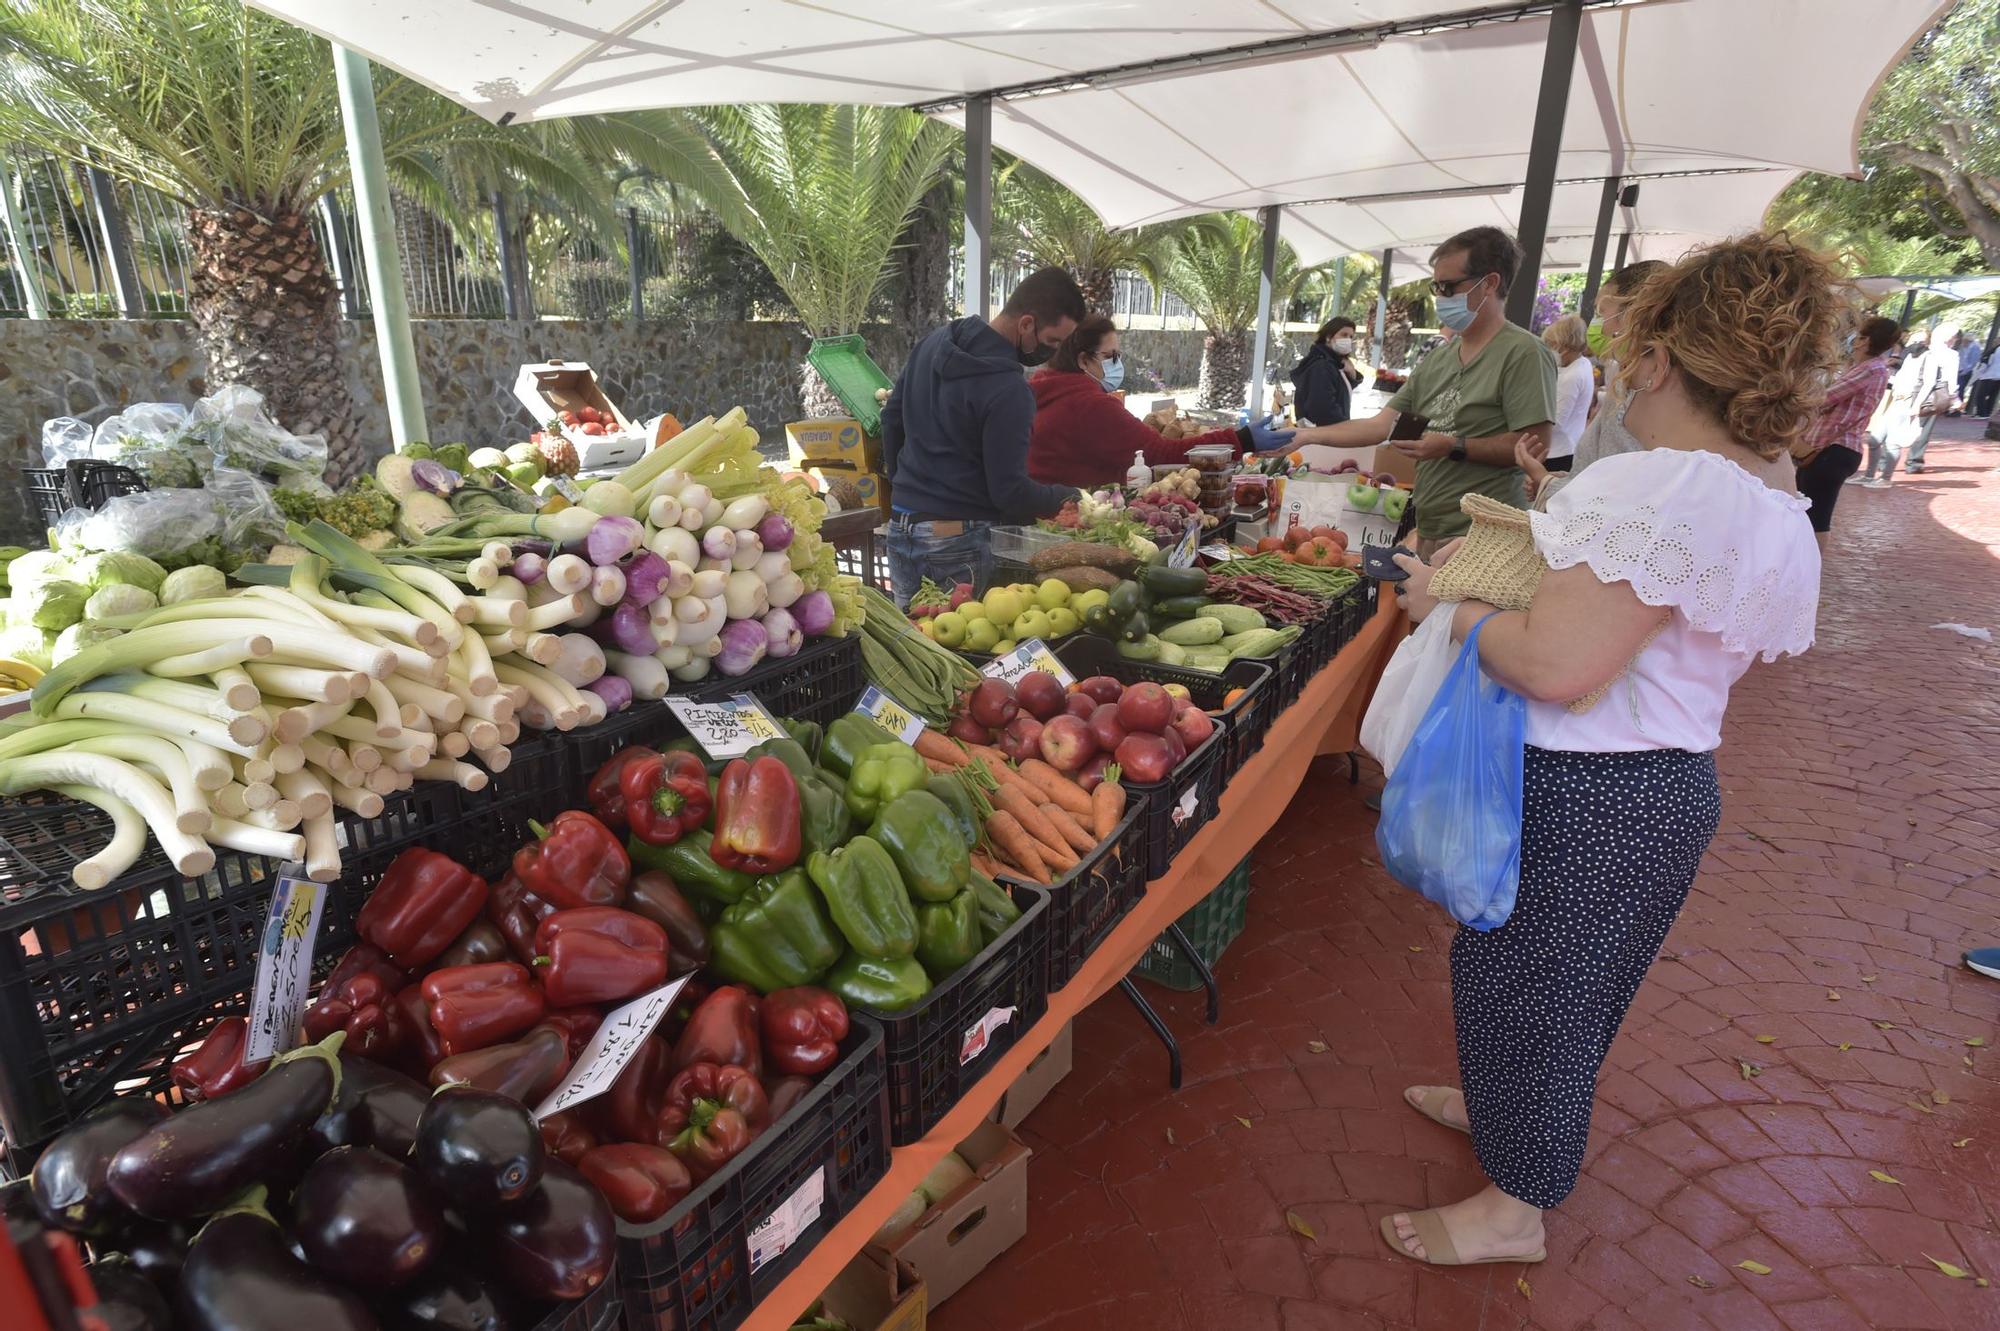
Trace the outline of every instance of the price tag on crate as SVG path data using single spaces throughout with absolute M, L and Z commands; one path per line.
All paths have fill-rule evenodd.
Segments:
M 1044 641 L 1038 638 L 1020 643 L 1013 652 L 996 658 L 981 668 L 983 674 L 1012 684 L 1028 673 L 1038 670 L 1051 674 L 1066 688 L 1076 682 L 1074 677 L 1064 666 Z
M 718 702 L 705 703 L 669 696 L 663 700 L 692 736 L 713 759 L 726 759 L 739 757 L 766 740 L 783 737 L 787 732 L 751 694 L 743 693 Z
M 584 1102 L 606 1091 L 667 1013 L 691 976 L 684 976 L 618 1007 L 605 1017 L 559 1087 L 534 1111 L 538 1121 Z
M 1174 568 L 1188 568 L 1193 567 L 1203 527 L 1200 518 L 1191 521 L 1183 536 L 1168 556 L 1167 565 Z
M 825 1192 L 825 1167 L 821 1166 L 782 1203 L 751 1230 L 748 1238 L 750 1271 L 753 1275 L 766 1264 L 780 1256 L 798 1241 L 822 1214 Z
M 1201 555 L 1217 562 L 1225 562 L 1239 557 L 1238 552 L 1232 547 L 1224 543 L 1218 542 L 1203 546 L 1198 550 Z
M 984 1016 L 965 1031 L 962 1039 L 959 1063 L 961 1067 L 985 1053 L 990 1046 L 994 1032 L 1013 1020 L 1019 1010 L 1014 1007 L 995 1008 L 988 1011 Z
M 583 505 L 584 493 L 569 477 L 559 475 L 551 478 L 551 488 L 572 505 Z
M 274 890 L 260 945 L 245 1052 L 246 1062 L 268 1059 L 293 1048 L 310 990 L 316 934 L 328 886 L 304 878 L 280 877 Z
M 913 744 L 926 728 L 924 720 L 875 686 L 871 685 L 865 689 L 854 709 L 874 720 L 889 733 L 897 735 L 903 742 Z

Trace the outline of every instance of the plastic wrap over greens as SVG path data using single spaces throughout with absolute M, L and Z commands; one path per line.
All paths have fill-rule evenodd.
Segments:
M 263 396 L 249 387 L 228 386 L 200 400 L 189 415 L 188 432 L 205 440 L 212 454 L 214 468 L 249 472 L 274 487 L 323 490 L 328 451 L 323 436 L 295 436 L 273 422 L 265 412 Z
M 210 454 L 205 440 L 189 432 L 189 409 L 174 403 L 141 403 L 107 419 L 98 426 L 92 442 L 92 457 L 135 469 L 152 489 L 200 487 L 209 468 Z
M 44 422 L 41 438 L 43 465 L 50 468 L 63 467 L 68 461 L 92 457 L 94 430 L 89 423 L 75 417 L 56 417 Z
M 219 467 L 211 475 L 208 490 L 217 499 L 223 519 L 222 541 L 227 549 L 247 555 L 265 550 L 284 538 L 286 518 L 275 501 L 272 488 L 250 473 Z
M 65 553 L 128 551 L 146 556 L 168 570 L 191 564 L 206 563 L 232 568 L 243 561 L 240 557 L 231 564 L 224 538 L 225 518 L 214 492 L 203 489 L 170 489 L 138 493 L 114 498 L 96 511 L 74 509 L 62 515 L 54 529 L 56 541 Z

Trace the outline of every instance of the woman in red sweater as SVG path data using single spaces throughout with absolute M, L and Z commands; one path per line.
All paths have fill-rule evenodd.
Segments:
M 1037 405 L 1027 465 L 1030 476 L 1038 481 L 1088 487 L 1121 482 L 1138 452 L 1152 465 L 1184 461 L 1191 447 L 1224 444 L 1241 454 L 1288 449 L 1294 431 L 1275 427 L 1269 420 L 1170 441 L 1132 415 L 1114 392 L 1124 377 L 1117 330 L 1111 318 L 1097 315 L 1084 320 L 1056 351 L 1048 366 L 1029 381 Z

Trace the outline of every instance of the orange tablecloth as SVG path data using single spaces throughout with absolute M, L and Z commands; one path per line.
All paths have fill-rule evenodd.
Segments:
M 888 1174 L 753 1312 L 744 1331 L 784 1331 L 818 1297 L 937 1162 L 988 1117 L 1005 1091 L 1075 1015 L 1119 982 L 1163 929 L 1195 905 L 1230 873 L 1283 814 L 1317 755 L 1350 752 L 1367 699 L 1390 653 L 1403 635 L 1405 618 L 1392 601 L 1310 683 L 1300 698 L 1274 721 L 1261 749 L 1232 780 L 1222 795 L 1219 816 L 1199 831 L 1163 877 L 1151 882 L 1143 898 L 1063 989 L 1050 996 L 1046 1015 L 1017 1042 L 923 1140 L 894 1150 Z

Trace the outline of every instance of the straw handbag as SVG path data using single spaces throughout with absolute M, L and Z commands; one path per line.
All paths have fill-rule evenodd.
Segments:
M 1461 497 L 1460 508 L 1471 520 L 1470 529 L 1452 558 L 1435 573 L 1430 585 L 1431 594 L 1442 601 L 1480 600 L 1501 610 L 1527 611 L 1548 567 L 1535 546 L 1528 512 L 1473 492 Z M 1571 713 L 1586 713 L 1604 697 L 1612 681 L 1566 704 Z M 1664 616 L 1634 654 L 1635 659 L 1661 632 L 1671 616 Z

